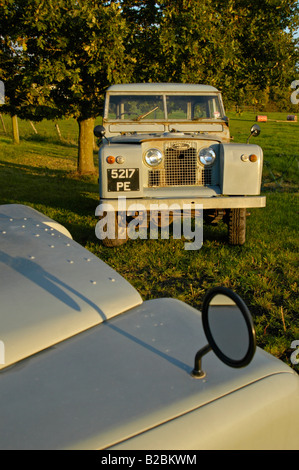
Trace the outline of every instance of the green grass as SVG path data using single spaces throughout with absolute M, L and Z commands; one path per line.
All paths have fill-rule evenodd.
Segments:
M 127 244 L 115 249 L 105 248 L 95 236 L 96 219 L 94 214 L 98 201 L 97 175 L 78 179 L 76 173 L 78 125 L 72 120 L 59 121 L 63 141 L 58 138 L 53 122 L 44 121 L 36 125 L 39 135 L 35 134 L 29 122 L 20 122 L 20 145 L 13 144 L 10 135 L 10 119 L 4 115 L 7 132 L 6 136 L 0 126 L 0 204 L 19 203 L 30 205 L 66 226 L 76 240 L 119 272 L 139 291 L 144 300 L 159 297 L 174 297 L 200 309 L 204 293 L 210 287 L 222 285 L 232 288 L 243 297 L 252 312 L 256 328 L 258 345 L 281 359 L 298 371 L 298 366 L 290 364 L 291 347 L 292 340 L 299 339 L 298 296 L 298 177 L 299 151 L 299 122 L 278 122 L 286 119 L 286 113 L 268 114 L 268 122 L 259 124 L 262 131 L 259 137 L 250 139 L 264 148 L 264 160 L 263 191 L 267 196 L 267 206 L 263 209 L 252 209 L 247 221 L 247 242 L 241 247 L 226 245 L 226 228 L 223 224 L 216 227 L 204 227 L 204 246 L 198 251 L 184 251 L 184 240 L 130 240 Z M 254 113 L 243 113 L 241 117 L 231 112 L 230 117 L 231 131 L 235 142 L 246 142 L 251 126 L 255 121 Z

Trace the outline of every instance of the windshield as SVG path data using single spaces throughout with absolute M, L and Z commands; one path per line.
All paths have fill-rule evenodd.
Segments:
M 165 97 L 162 95 L 110 95 L 107 114 L 108 120 L 128 120 L 132 121 L 149 120 L 189 120 L 212 119 L 220 119 L 222 116 L 220 103 L 217 95 L 165 95 Z M 164 107 L 164 97 L 165 99 L 165 104 L 166 110 Z

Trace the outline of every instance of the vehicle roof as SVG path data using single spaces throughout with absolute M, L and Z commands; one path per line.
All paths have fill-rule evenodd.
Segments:
M 0 364 L 1 369 L 53 345 L 142 303 L 139 293 L 123 278 L 105 263 L 74 241 L 63 227 L 31 208 L 20 205 L 0 205 L 0 271 L 1 285 L 0 339 L 5 345 L 5 364 Z
M 110 86 L 107 90 L 107 92 L 119 93 L 122 92 L 147 92 L 169 92 L 192 93 L 197 93 L 218 92 L 217 88 L 209 85 L 202 84 L 168 83 L 131 83 L 127 84 L 117 84 Z

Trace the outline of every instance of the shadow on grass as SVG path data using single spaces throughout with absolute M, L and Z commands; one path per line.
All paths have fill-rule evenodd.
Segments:
M 45 166 L 44 167 L 36 166 L 32 166 L 19 163 L 15 163 L 8 161 L 0 161 L 1 172 L 4 172 L 10 169 L 12 174 L 19 174 L 23 173 L 23 176 L 30 176 L 34 175 L 35 177 L 39 175 L 42 177 L 44 176 L 57 177 L 59 178 L 71 175 L 70 171 L 62 169 L 55 169 L 49 168 Z M 1 179 L 1 174 L 0 177 Z
M 228 242 L 228 230 L 227 225 L 223 222 L 218 223 L 220 224 L 215 225 L 205 224 L 204 222 L 203 229 L 203 243 L 205 243 L 205 241 L 217 242 L 223 244 L 227 244 Z
M 66 147 L 77 148 L 78 146 L 77 142 L 75 139 L 71 138 L 67 139 L 62 137 L 62 138 L 51 136 L 36 134 L 30 134 L 32 135 L 28 135 L 22 136 L 22 140 L 29 142 L 47 143 Z
M 0 204 L 8 204 L 15 203 L 29 205 L 42 212 L 66 226 L 76 240 L 81 242 L 87 239 L 91 236 L 90 229 L 83 218 L 84 217 L 94 218 L 96 225 L 95 211 L 98 201 L 98 191 L 97 178 L 93 176 L 80 179 L 73 174 L 64 170 L 59 169 L 55 170 L 44 167 L 36 167 L 9 162 L 0 161 Z

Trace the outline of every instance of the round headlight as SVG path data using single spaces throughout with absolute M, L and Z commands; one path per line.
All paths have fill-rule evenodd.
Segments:
M 212 165 L 214 162 L 216 158 L 216 155 L 213 149 L 211 148 L 204 148 L 200 150 L 199 155 L 199 159 L 202 164 L 206 166 Z
M 162 152 L 160 150 L 153 148 L 148 150 L 147 151 L 145 154 L 145 159 L 146 163 L 150 166 L 157 166 L 162 162 L 163 158 Z

